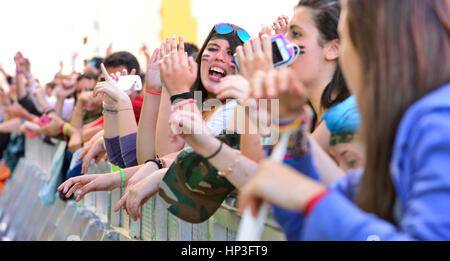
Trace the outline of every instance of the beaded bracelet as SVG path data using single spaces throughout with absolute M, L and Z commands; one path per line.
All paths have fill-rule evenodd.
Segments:
M 226 171 L 218 171 L 218 175 L 224 177 L 225 177 L 232 173 L 236 165 L 240 162 L 241 158 L 241 152 L 237 150 L 236 151 L 236 157 L 234 159 L 233 165 L 229 167 Z

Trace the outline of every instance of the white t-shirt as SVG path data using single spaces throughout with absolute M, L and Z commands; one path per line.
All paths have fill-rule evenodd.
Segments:
M 68 121 L 71 119 L 73 110 L 74 108 L 75 99 L 73 98 L 68 98 L 70 99 L 65 99 L 62 112 L 62 119 L 66 121 Z M 46 96 L 47 103 L 52 107 L 54 108 L 57 100 L 55 96 L 51 96 L 51 97 Z
M 226 130 L 234 116 L 234 112 L 237 105 L 237 100 L 232 100 L 219 108 L 211 115 L 207 121 L 207 125 L 208 127 L 211 131 L 214 136 L 216 136 L 220 135 L 223 131 L 224 130 Z

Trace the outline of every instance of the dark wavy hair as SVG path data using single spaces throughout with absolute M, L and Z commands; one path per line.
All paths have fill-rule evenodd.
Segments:
M 236 33 L 237 30 L 242 29 L 241 27 L 231 24 L 230 24 L 235 30 L 235 32 L 225 35 L 221 35 L 217 33 L 216 34 L 215 25 L 212 29 L 203 44 L 195 60 L 199 67 L 200 67 L 202 57 L 204 50 L 205 52 L 206 47 L 211 39 L 216 36 L 224 37 L 229 43 L 230 44 L 230 48 L 234 54 L 237 47 L 243 44 Z M 194 83 L 191 88 L 191 92 L 200 91 L 202 91 L 202 96 L 203 102 L 207 99 L 208 93 L 203 84 L 201 81 L 200 70 L 200 68 L 199 68 L 196 81 Z

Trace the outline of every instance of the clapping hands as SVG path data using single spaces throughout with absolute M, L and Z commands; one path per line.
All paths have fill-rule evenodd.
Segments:
M 179 46 L 177 49 L 177 40 L 175 35 L 170 39 L 168 37 L 166 43 L 162 43 L 160 49 L 162 58 L 159 63 L 162 77 L 166 87 L 170 95 L 174 95 L 189 92 L 197 77 L 198 67 L 193 58 L 188 56 L 185 50 L 183 37 L 180 34 L 179 39 Z

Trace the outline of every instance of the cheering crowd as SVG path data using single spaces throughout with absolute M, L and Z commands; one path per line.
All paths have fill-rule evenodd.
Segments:
M 256 216 L 264 201 L 272 204 L 271 212 L 289 240 L 450 240 L 450 234 L 450 89 L 450 3 L 445 0 L 300 0 L 291 17 L 282 16 L 253 37 L 242 27 L 227 23 L 215 24 L 199 50 L 194 44 L 186 43 L 181 35 L 168 38 L 152 52 L 142 47 L 148 62 L 142 68 L 134 55 L 126 51 L 109 53 L 104 57 L 95 57 L 85 62 L 84 71 L 64 76 L 61 69 L 50 83 L 41 83 L 33 73 L 30 60 L 18 52 L 14 58 L 16 70 L 13 76 L 1 69 L 8 86 L 1 88 L 0 152 L 2 159 L 0 182 L 7 182 L 24 150 L 24 139 L 40 137 L 51 146 L 55 139 L 67 142 L 58 190 L 65 199 L 79 201 L 87 194 L 96 191 L 108 191 L 121 187 L 126 190 L 113 211 L 125 210 L 134 221 L 141 218 L 140 207 L 157 194 L 164 200 L 170 213 L 187 222 L 200 223 L 209 219 L 227 198 L 236 196 L 241 213 L 247 208 Z M 271 39 L 282 34 L 296 54 L 287 66 L 274 66 L 274 45 Z M 115 164 L 118 170 L 114 173 L 85 175 L 91 166 L 102 160 Z M 131 75 L 139 76 L 143 83 L 142 91 L 134 85 L 124 91 L 119 80 Z

